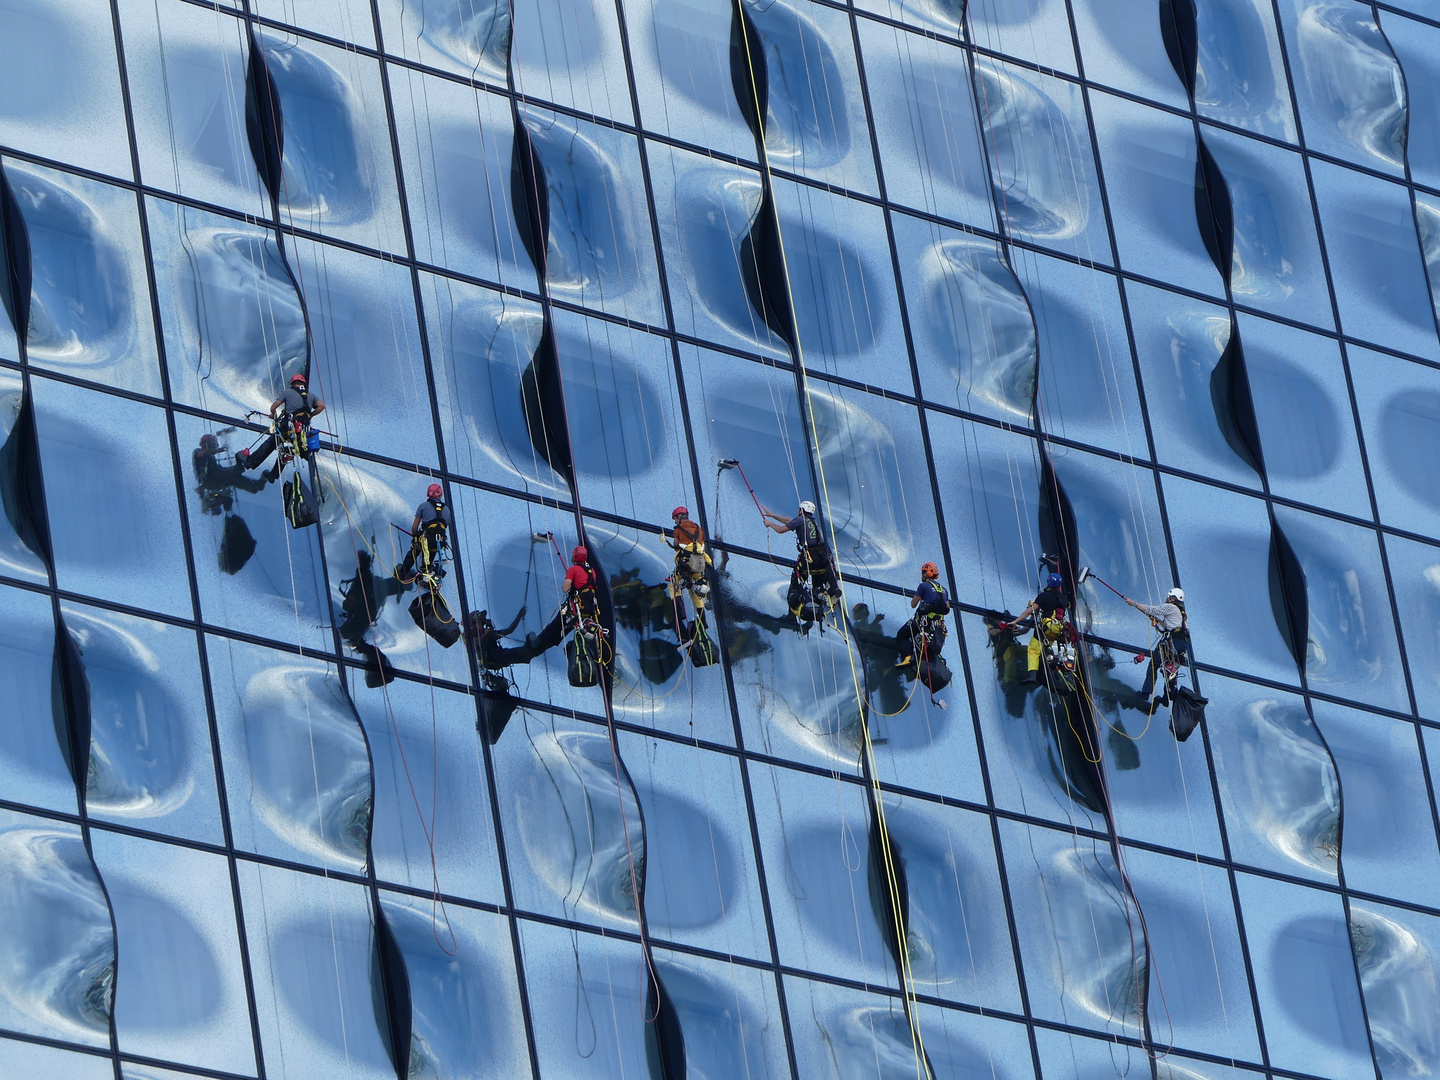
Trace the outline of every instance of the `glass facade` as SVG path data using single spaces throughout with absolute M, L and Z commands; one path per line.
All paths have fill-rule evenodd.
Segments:
M 1158 1080 L 1440 1077 L 1440 479 L 1440 7 L 1420 0 L 0 0 L 0 1076 L 70 1080 L 385 1077 Z M 1155 632 L 1124 597 L 1155 604 L 1182 585 L 1204 722 L 1184 740 L 1178 689 L 1158 708 L 1141 696 Z M 1073 681 L 1029 680 L 1028 634 L 1010 625 L 1053 569 L 1079 635 Z M 450 513 L 448 573 L 425 592 L 393 573 L 430 483 Z M 902 629 L 927 560 L 953 600 L 939 664 L 906 664 Z M 818 503 L 838 603 L 791 583 L 795 537 L 772 529 L 803 501 Z M 560 611 L 571 546 L 584 542 L 596 574 L 597 676 Z M 303 440 L 251 468 L 274 405 L 297 374 L 326 405 Z M 709 537 L 704 614 L 667 547 L 676 503 Z

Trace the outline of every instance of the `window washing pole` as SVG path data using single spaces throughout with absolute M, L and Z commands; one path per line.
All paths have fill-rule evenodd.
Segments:
M 764 522 L 764 512 L 748 479 L 738 459 L 721 459 L 718 463 L 718 470 L 722 472 L 731 469 L 736 469 L 739 473 L 761 516 Z

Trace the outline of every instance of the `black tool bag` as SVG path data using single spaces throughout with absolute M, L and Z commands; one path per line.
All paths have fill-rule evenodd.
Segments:
M 503 677 L 487 672 L 482 675 L 482 689 L 479 695 L 481 705 L 482 719 L 477 720 L 477 729 L 492 747 L 496 744 L 520 702 L 510 694 L 508 681 Z
M 696 625 L 688 651 L 691 662 L 695 667 L 704 667 L 715 663 L 718 659 L 718 649 L 706 630 L 702 626 Z
M 426 633 L 443 647 L 449 649 L 460 637 L 462 632 L 460 624 L 450 611 L 443 598 L 429 592 L 423 592 L 412 601 L 409 610 L 413 620 Z
M 566 645 L 568 678 L 571 685 L 577 687 L 591 687 L 598 684 L 600 667 L 598 634 L 578 628 Z
M 639 663 L 642 674 L 647 681 L 657 685 L 663 685 L 679 670 L 683 663 L 683 657 L 678 647 L 672 642 L 657 638 L 644 638 L 639 645 Z
M 1180 743 L 1186 741 L 1196 728 L 1205 718 L 1205 707 L 1209 701 L 1185 685 L 1178 685 L 1174 689 L 1171 707 L 1170 731 Z
M 220 571 L 232 575 L 238 573 L 248 561 L 256 550 L 257 544 L 243 518 L 236 515 L 229 515 L 224 519 L 223 535 L 218 554 L 218 563 Z
M 293 528 L 298 529 L 317 524 L 319 519 L 317 506 L 311 491 L 298 474 L 283 482 L 283 496 L 287 519 Z
M 919 666 L 918 679 L 933 694 L 939 692 L 949 685 L 953 678 L 953 674 L 941 655 L 922 659 Z

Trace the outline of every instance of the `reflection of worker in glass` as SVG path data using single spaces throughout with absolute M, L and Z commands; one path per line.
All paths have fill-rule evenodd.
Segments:
M 204 434 L 192 456 L 192 468 L 198 484 L 197 493 L 200 497 L 203 512 L 212 515 L 226 513 L 232 510 L 235 488 L 251 493 L 258 493 L 279 474 L 275 468 L 254 479 L 244 476 L 244 468 L 240 463 L 221 464 L 220 456 L 224 448 L 215 434 Z
M 1159 605 L 1147 605 L 1126 597 L 1125 602 L 1150 618 L 1153 627 L 1159 632 L 1160 638 L 1152 652 L 1140 693 L 1141 699 L 1149 699 L 1153 690 L 1157 667 L 1163 668 L 1167 691 L 1180 666 L 1190 662 L 1190 638 L 1183 591 L 1173 587 Z
M 766 526 L 778 533 L 795 533 L 797 547 L 797 557 L 793 581 L 794 585 L 808 585 L 822 596 L 831 608 L 840 595 L 833 571 L 833 560 L 816 504 L 807 500 L 800 503 L 795 517 L 787 519 L 762 506 L 761 510 Z
M 1043 647 L 1045 643 L 1058 641 L 1067 635 L 1069 630 L 1065 616 L 1070 602 L 1063 590 L 1063 577 L 1057 573 L 1050 573 L 1045 586 L 1014 621 L 1021 622 L 1032 615 L 1035 615 L 1035 630 L 1027 648 L 1027 673 L 1024 681 L 1032 683 L 1037 681 Z

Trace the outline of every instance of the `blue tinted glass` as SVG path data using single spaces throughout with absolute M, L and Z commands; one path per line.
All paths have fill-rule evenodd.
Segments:
M 1073 73 L 1076 69 L 1066 6 L 1054 0 L 977 0 L 970 8 L 971 33 L 975 44 L 985 49 L 1003 53 L 1049 68 Z
M 1168 59 L 1162 35 L 1160 8 L 1143 0 L 1081 0 L 1072 5 L 1081 57 L 1088 79 L 1183 109 L 1188 105 L 1184 88 Z
M 396 0 L 382 0 L 377 6 L 385 47 L 392 54 L 478 80 L 504 85 L 511 37 L 511 11 L 509 4 L 497 2 L 476 3 L 454 8 L 445 3 L 429 0 L 419 3 Z
M 1286 75 L 1272 4 L 1266 0 L 1216 0 L 1196 5 L 1198 57 L 1196 68 L 1195 101 L 1200 115 L 1293 143 L 1297 139 Z
M 513 34 L 511 53 L 515 88 L 528 98 L 536 98 L 628 124 L 634 121 L 627 84 L 621 30 L 617 22 L 618 7 L 596 0 L 563 3 L 558 0 L 527 0 L 512 6 Z M 477 18 L 468 29 L 472 38 L 484 23 Z

